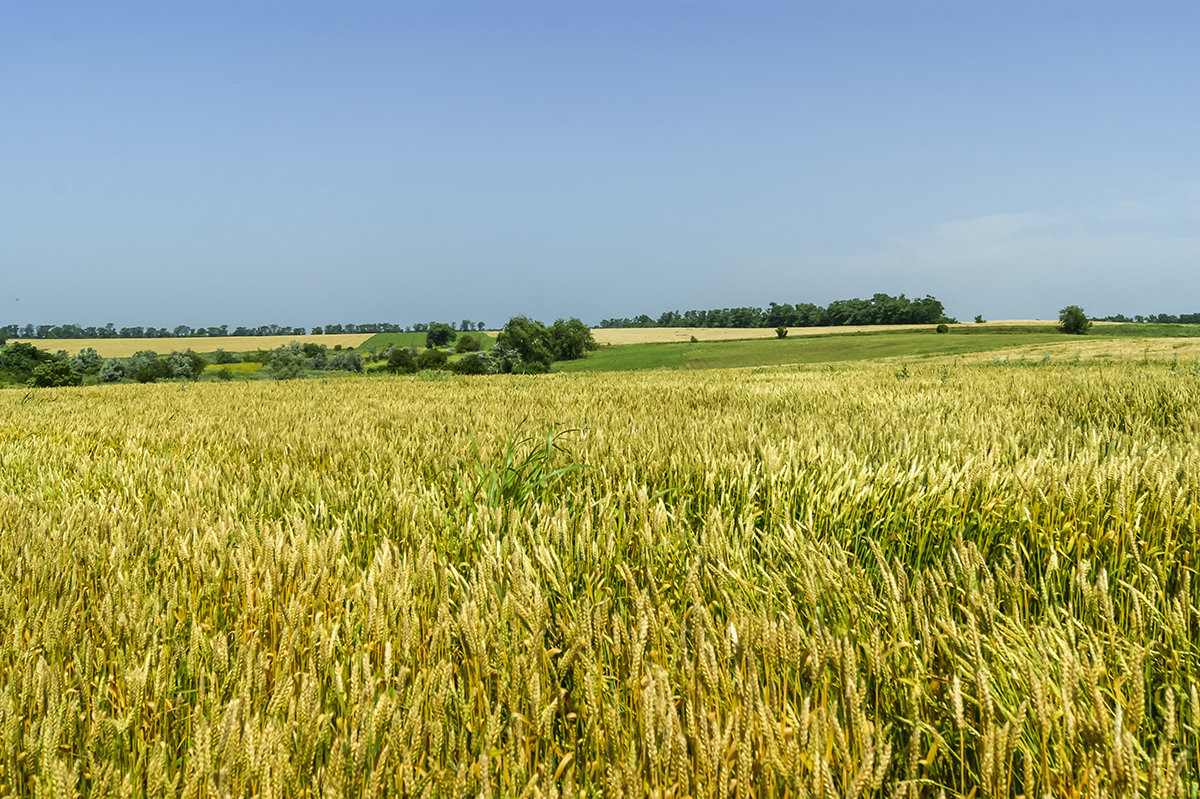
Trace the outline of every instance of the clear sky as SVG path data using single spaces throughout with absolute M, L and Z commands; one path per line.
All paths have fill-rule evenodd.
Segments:
M 330 322 L 480 320 L 496 326 L 513 314 L 599 319 L 680 309 L 830 300 L 881 293 L 937 296 L 958 318 L 1052 318 L 1069 303 L 1095 314 L 1200 312 L 1200 2 L 833 0 L 497 0 L 420 2 L 352 0 L 2 0 L 0 21 L 0 323 L 314 325 Z

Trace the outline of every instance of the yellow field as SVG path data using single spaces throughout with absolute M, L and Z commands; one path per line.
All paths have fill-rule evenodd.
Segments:
M 1056 362 L 1070 361 L 1105 360 L 1132 361 L 1147 360 L 1164 362 L 1177 361 L 1184 366 L 1190 367 L 1200 360 L 1200 338 L 1188 337 L 1136 338 L 1109 340 L 1097 340 L 1086 337 L 1079 337 L 1065 343 L 1014 347 L 993 352 L 956 356 L 967 362 L 985 362 L 1000 359 L 1010 363 L 1016 361 L 1037 362 L 1047 357 Z
M 757 338 L 775 338 L 775 328 L 703 328 L 667 327 L 663 328 L 592 328 L 593 336 L 599 345 L 611 345 L 669 342 L 688 342 L 693 336 L 699 341 L 718 341 Z M 880 332 L 930 328 L 934 325 L 924 324 L 920 325 L 898 325 L 799 327 L 788 328 L 789 337 L 801 336 L 826 335 L 837 333 Z M 1017 325 L 1044 325 L 1052 322 L 1034 320 L 1000 320 L 976 324 L 970 322 L 969 327 L 979 327 Z
M 127 339 L 118 338 L 104 339 L 16 339 L 12 341 L 25 341 L 50 352 L 64 350 L 73 355 L 85 348 L 94 348 L 103 357 L 128 357 L 139 351 L 150 350 L 161 353 L 191 349 L 199 353 L 206 353 L 221 349 L 231 353 L 259 349 L 273 349 L 294 341 L 323 344 L 331 348 L 337 345 L 345 347 L 357 347 L 374 334 L 340 334 L 335 335 L 223 337 L 194 337 Z
M 992 364 L 740 371 L 168 384 L 0 391 L 0 796 L 596 796 L 657 797 L 1192 796 L 1200 782 L 1200 538 L 1200 377 L 1136 363 L 1015 368 Z

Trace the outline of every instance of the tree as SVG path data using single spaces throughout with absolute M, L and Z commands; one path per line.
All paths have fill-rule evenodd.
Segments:
M 1060 310 L 1059 318 L 1061 331 L 1070 334 L 1085 334 L 1092 324 L 1081 307 L 1076 305 L 1070 305 Z
M 509 319 L 497 336 L 497 343 L 507 355 L 509 350 L 515 353 L 516 359 L 507 358 L 508 371 L 546 372 L 553 358 L 547 329 L 542 323 L 525 316 L 517 316 Z
M 450 324 L 434 322 L 429 325 L 426 337 L 426 346 L 431 348 L 444 346 L 454 341 L 457 334 L 453 327 Z
M 590 329 L 579 318 L 572 318 L 568 320 L 559 319 L 547 330 L 549 347 L 554 360 L 572 360 L 584 357 L 587 351 L 594 350 L 598 348 Z
M 788 329 L 783 326 L 779 326 L 775 328 L 776 337 L 780 339 L 786 338 L 788 334 Z

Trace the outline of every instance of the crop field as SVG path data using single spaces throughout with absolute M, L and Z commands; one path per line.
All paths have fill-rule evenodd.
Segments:
M 1200 786 L 1200 541 L 1200 377 L 1136 360 L 1115 364 L 849 366 L 752 370 L 135 385 L 0 391 L 0 794 L 11 796 L 642 796 L 671 797 L 1196 796 Z
M 324 344 L 330 348 L 340 345 L 344 347 L 357 347 L 373 336 L 369 334 L 345 334 L 290 336 L 250 336 L 154 338 L 50 339 L 12 339 L 29 343 L 41 349 L 53 352 L 64 350 L 73 355 L 85 348 L 93 348 L 104 358 L 125 358 L 145 350 L 166 353 L 191 349 L 199 353 L 209 353 L 221 348 L 227 352 L 241 352 L 262 349 L 269 350 L 284 346 L 292 342 Z

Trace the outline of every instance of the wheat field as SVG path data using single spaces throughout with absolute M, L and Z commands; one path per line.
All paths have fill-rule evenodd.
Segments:
M 7 796 L 821 796 L 1196 796 L 1200 750 L 1200 588 L 1194 578 L 1200 517 L 1200 378 L 1139 362 L 1115 365 L 863 367 L 716 372 L 144 385 L 0 391 L 0 793 Z
M 200 353 L 209 353 L 221 348 L 227 352 L 242 352 L 261 349 L 269 350 L 284 346 L 292 342 L 324 344 L 330 348 L 340 345 L 344 347 L 357 347 L 369 339 L 374 334 L 323 334 L 313 335 L 197 337 L 147 338 L 53 339 L 14 339 L 50 352 L 65 351 L 73 355 L 86 348 L 93 348 L 103 358 L 125 358 L 146 350 L 162 353 L 191 350 Z

